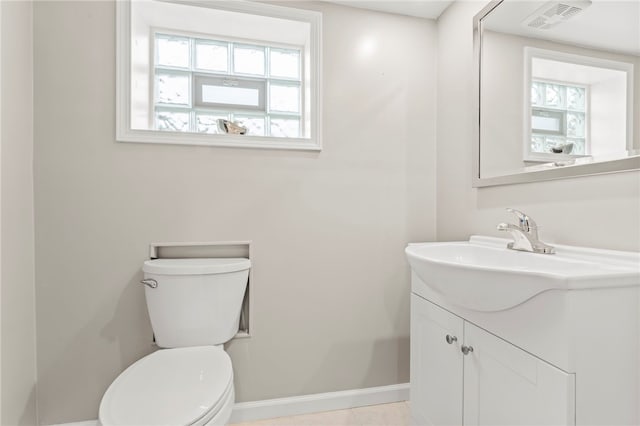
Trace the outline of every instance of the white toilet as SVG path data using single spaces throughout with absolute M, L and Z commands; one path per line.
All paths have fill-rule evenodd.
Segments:
M 146 301 L 156 342 L 161 349 L 135 362 L 117 377 L 103 396 L 99 411 L 99 423 L 103 426 L 182 426 L 223 425 L 228 422 L 234 403 L 234 390 L 232 364 L 222 345 L 237 333 L 241 309 L 251 264 L 247 258 L 224 259 L 159 259 L 146 261 L 143 266 Z

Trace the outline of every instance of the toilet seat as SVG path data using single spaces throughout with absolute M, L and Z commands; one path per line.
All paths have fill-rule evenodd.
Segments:
M 100 404 L 99 416 L 100 424 L 104 426 L 197 426 L 211 424 L 211 419 L 218 418 L 217 422 L 225 423 L 234 399 L 232 363 L 228 355 L 221 347 L 203 346 L 159 350 L 139 360 L 120 374 L 107 390 Z

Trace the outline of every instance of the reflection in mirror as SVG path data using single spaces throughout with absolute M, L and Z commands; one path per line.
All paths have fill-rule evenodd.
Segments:
M 548 175 L 554 178 L 586 173 L 582 166 L 628 158 L 640 154 L 640 1 L 526 1 L 504 0 L 479 19 L 480 96 L 479 179 L 509 176 L 528 173 L 535 181 L 545 177 L 530 174 L 562 167 L 567 171 L 562 175 Z M 503 179 L 500 183 L 510 183 Z

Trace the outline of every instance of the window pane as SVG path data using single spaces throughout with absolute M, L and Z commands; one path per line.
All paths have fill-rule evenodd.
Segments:
M 210 103 L 225 104 L 245 106 L 259 107 L 260 103 L 260 91 L 254 88 L 234 87 L 211 85 L 202 84 L 202 101 L 205 103 Z
M 228 114 L 210 114 L 198 113 L 196 116 L 196 130 L 200 133 L 219 134 L 224 133 L 219 130 L 217 123 L 217 119 L 228 119 Z
M 211 43 L 198 40 L 196 43 L 196 68 L 212 71 L 227 72 L 228 68 L 228 53 L 227 45 Z
M 580 155 L 586 155 L 586 144 L 584 139 L 569 139 L 568 138 L 567 143 L 574 143 L 573 148 L 571 152 L 571 154 Z
M 543 105 L 544 103 L 544 85 L 543 83 L 534 82 L 532 83 L 531 96 L 531 101 L 532 105 Z
M 287 112 L 298 113 L 300 109 L 299 105 L 300 89 L 298 86 L 288 86 L 273 84 L 270 85 L 270 110 L 273 111 Z
M 265 135 L 265 117 L 245 117 L 236 115 L 233 120 L 239 122 L 243 126 L 247 127 L 247 135 L 261 136 Z
M 160 111 L 156 111 L 156 128 L 159 130 L 170 131 L 174 131 L 185 132 L 189 130 L 189 112 L 178 112 Z
M 171 74 L 156 74 L 157 101 L 159 103 L 176 104 L 189 105 L 189 75 Z
M 559 120 L 555 117 L 551 117 L 533 116 L 532 119 L 532 127 L 537 130 L 558 131 L 560 130 L 560 124 Z
M 531 120 L 532 129 L 537 132 L 546 133 L 552 132 L 555 133 L 564 134 L 563 130 L 564 126 L 564 112 L 541 110 L 534 110 Z
M 567 136 L 572 137 L 579 138 L 583 138 L 585 135 L 585 117 L 583 113 L 577 113 L 567 112 Z
M 261 75 L 261 76 L 265 74 L 265 53 L 263 48 L 256 47 L 234 46 L 234 72 L 244 74 Z
M 551 84 L 547 84 L 545 92 L 545 103 L 547 106 L 560 107 L 564 106 L 565 88 L 564 86 L 557 85 Z
M 544 144 L 545 140 L 544 136 L 534 135 L 532 135 L 531 148 L 531 152 L 536 153 L 541 153 L 545 152 L 544 149 Z
M 287 50 L 271 49 L 270 54 L 270 76 L 299 79 L 300 77 L 299 73 L 300 65 L 300 52 L 293 50 Z
M 585 110 L 585 89 L 577 87 L 567 87 L 567 108 L 571 109 L 583 111 Z
M 158 35 L 157 38 L 157 59 L 159 65 L 179 67 L 188 68 L 190 63 L 190 58 L 189 39 L 187 38 Z
M 277 137 L 300 137 L 300 121 L 297 119 L 272 118 L 270 122 L 270 135 Z

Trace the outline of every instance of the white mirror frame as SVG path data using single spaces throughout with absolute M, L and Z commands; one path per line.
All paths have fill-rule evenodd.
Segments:
M 472 184 L 473 188 L 561 179 L 584 176 L 640 170 L 640 155 L 620 159 L 545 169 L 546 170 L 526 171 L 514 174 L 482 178 L 480 173 L 481 125 L 480 115 L 481 87 L 482 24 L 481 20 L 487 16 L 490 12 L 501 4 L 505 0 L 493 0 L 477 14 L 474 17 L 473 23 L 474 45 L 474 131 L 472 155 Z

